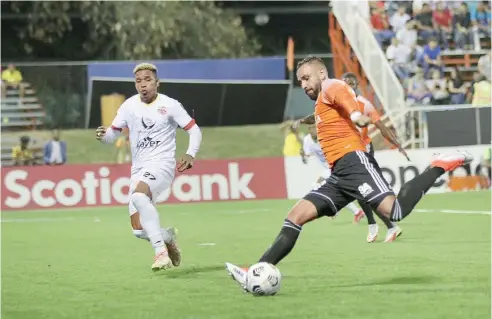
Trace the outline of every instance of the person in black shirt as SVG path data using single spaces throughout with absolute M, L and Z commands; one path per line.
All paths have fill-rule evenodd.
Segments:
M 471 29 L 471 22 L 470 13 L 468 7 L 466 3 L 462 3 L 459 8 L 457 13 L 453 16 L 454 36 L 454 41 L 457 49 L 471 49 L 473 44 L 473 33 Z
M 424 3 L 421 12 L 417 14 L 415 18 L 417 23 L 417 27 L 419 31 L 419 35 L 426 43 L 429 38 L 438 36 L 436 32 L 433 27 L 433 19 L 431 7 L 426 3 Z

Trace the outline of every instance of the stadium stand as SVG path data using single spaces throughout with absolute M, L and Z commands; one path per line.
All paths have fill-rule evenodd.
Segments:
M 2 131 L 26 130 L 40 128 L 44 122 L 45 113 L 43 108 L 36 96 L 35 91 L 29 84 L 24 82 L 23 84 L 25 88 L 25 97 L 20 98 L 18 89 L 9 88 L 6 93 L 6 97 L 1 100 L 1 109 Z
M 14 165 L 13 154 L 13 148 L 19 145 L 19 138 L 9 137 L 2 137 L 1 142 L 1 163 L 3 167 L 10 166 Z M 34 165 L 39 165 L 43 163 L 43 149 L 44 141 L 39 138 L 35 137 L 29 136 L 30 140 L 28 146 L 28 150 L 32 153 Z

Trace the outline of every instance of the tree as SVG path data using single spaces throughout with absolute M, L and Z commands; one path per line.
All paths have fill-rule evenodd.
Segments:
M 213 58 L 244 57 L 256 55 L 260 47 L 255 38 L 248 36 L 239 16 L 228 10 L 223 10 L 210 1 L 191 2 L 183 1 L 167 1 L 115 2 L 111 1 L 21 2 L 10 2 L 12 10 L 18 14 L 24 13 L 28 15 L 27 22 L 17 29 L 18 36 L 24 43 L 24 52 L 36 55 L 36 48 L 49 46 L 56 47 L 59 54 L 79 54 L 91 59 L 101 58 L 126 59 L 192 58 Z

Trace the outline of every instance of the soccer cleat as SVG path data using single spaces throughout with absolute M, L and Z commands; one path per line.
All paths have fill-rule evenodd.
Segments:
M 151 268 L 154 272 L 168 269 L 172 267 L 172 263 L 171 259 L 170 259 L 167 251 L 163 251 L 155 256 L 154 258 L 154 262 L 151 267 Z
M 354 224 L 358 224 L 362 218 L 363 219 L 365 216 L 365 214 L 363 210 L 359 210 L 354 216 Z
M 390 243 L 394 241 L 398 237 L 402 234 L 402 229 L 398 226 L 397 225 L 389 229 L 388 230 L 384 243 Z
M 180 265 L 181 261 L 181 252 L 177 244 L 177 231 L 174 227 L 170 227 L 166 229 L 169 234 L 171 237 L 171 241 L 170 243 L 166 243 L 167 251 L 168 249 L 169 258 L 171 259 L 173 266 L 177 267 Z
M 473 159 L 473 155 L 465 151 L 458 151 L 444 154 L 439 154 L 434 157 L 431 163 L 431 167 L 439 167 L 447 171 L 451 171 L 463 165 L 470 163 Z
M 373 225 L 369 225 L 369 229 L 367 237 L 367 241 L 368 243 L 372 243 L 376 241 L 378 234 L 378 225 L 376 224 L 371 224 Z
M 230 263 L 226 263 L 226 268 L 231 278 L 237 282 L 246 293 L 247 291 L 246 285 L 247 283 L 247 272 L 248 271 L 243 268 L 237 266 Z

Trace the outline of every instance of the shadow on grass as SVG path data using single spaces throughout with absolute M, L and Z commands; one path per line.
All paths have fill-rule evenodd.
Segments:
M 172 268 L 168 270 L 155 273 L 156 276 L 164 276 L 168 278 L 179 278 L 188 277 L 202 273 L 209 273 L 213 272 L 222 271 L 226 274 L 225 265 L 211 265 L 202 267 L 194 265 L 191 265 L 186 267 Z
M 370 286 L 387 285 L 409 285 L 416 284 L 414 285 L 431 284 L 441 282 L 441 279 L 439 277 L 429 276 L 404 276 L 402 277 L 398 277 L 390 278 L 382 280 L 376 280 L 367 282 L 352 284 L 342 285 L 338 285 L 330 286 L 330 288 L 341 288 L 362 287 Z

